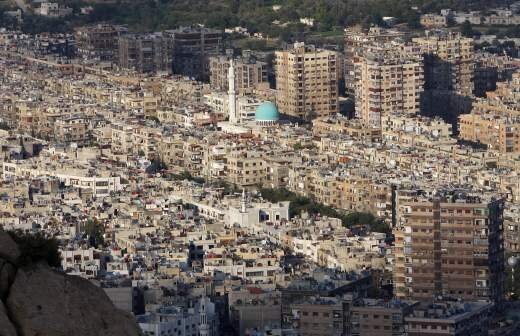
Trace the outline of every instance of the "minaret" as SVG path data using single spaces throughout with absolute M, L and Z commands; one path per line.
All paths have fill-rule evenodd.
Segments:
M 236 98 L 236 91 L 235 74 L 235 70 L 234 63 L 233 59 L 230 59 L 230 65 L 228 71 L 228 88 L 229 86 L 228 95 L 228 100 L 229 108 L 228 106 L 229 118 L 229 122 L 235 126 L 238 122 Z
M 206 288 L 204 288 L 204 292 L 199 302 L 199 336 L 209 336 L 210 332 L 207 317 L 207 305 L 209 301 L 209 300 L 206 296 Z
M 245 189 L 243 189 L 241 203 L 241 211 L 242 213 L 246 213 L 247 211 L 247 199 Z

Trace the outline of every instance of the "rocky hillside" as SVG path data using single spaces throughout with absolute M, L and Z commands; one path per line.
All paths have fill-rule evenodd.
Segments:
M 140 329 L 132 316 L 115 308 L 102 289 L 95 286 L 85 279 L 60 273 L 50 268 L 46 263 L 42 262 L 22 266 L 19 262 L 21 252 L 19 247 L 6 232 L 0 231 L 0 336 L 112 336 L 141 335 Z

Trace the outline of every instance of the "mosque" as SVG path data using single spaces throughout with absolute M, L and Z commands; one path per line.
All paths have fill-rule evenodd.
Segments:
M 257 109 L 255 115 L 255 122 L 257 126 L 264 127 L 269 127 L 278 124 L 279 120 L 279 112 L 275 104 L 271 102 L 263 102 Z
M 237 134 L 244 133 L 249 133 L 254 128 L 272 127 L 276 125 L 280 122 L 280 115 L 278 109 L 274 103 L 268 101 L 264 102 L 261 102 L 255 99 L 252 106 L 257 106 L 254 115 L 254 119 L 249 117 L 252 114 L 241 112 L 243 98 L 237 98 L 237 95 L 235 79 L 235 69 L 233 60 L 231 60 L 228 75 L 229 88 L 228 93 L 228 104 L 229 121 L 218 123 L 218 127 L 224 132 Z

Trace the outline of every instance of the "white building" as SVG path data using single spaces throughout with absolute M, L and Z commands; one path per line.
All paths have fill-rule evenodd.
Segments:
M 159 308 L 157 311 L 137 316 L 137 321 L 145 336 L 218 336 L 218 317 L 215 311 L 215 306 L 207 297 L 203 296 L 195 305 L 195 307 L 187 309 L 175 306 Z

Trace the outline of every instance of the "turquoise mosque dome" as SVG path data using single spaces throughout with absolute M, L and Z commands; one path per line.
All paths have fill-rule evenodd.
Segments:
M 271 102 L 263 102 L 256 110 L 255 117 L 255 121 L 258 122 L 265 122 L 270 123 L 277 122 L 279 119 L 279 112 L 275 104 Z

